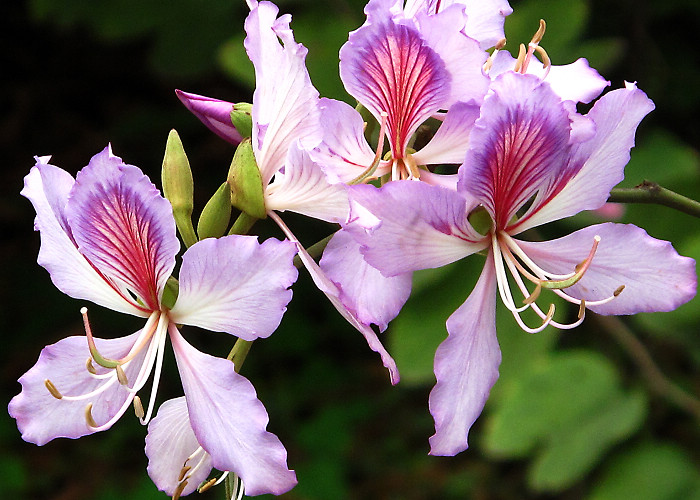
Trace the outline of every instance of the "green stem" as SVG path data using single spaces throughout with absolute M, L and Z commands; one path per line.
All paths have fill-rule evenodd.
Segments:
M 661 186 L 656 183 L 645 180 L 643 183 L 633 188 L 617 188 L 612 190 L 608 201 L 622 203 L 635 203 L 658 204 L 673 208 L 689 215 L 700 218 L 700 202 L 691 199 L 674 192 Z
M 253 341 L 249 341 L 239 338 L 234 345 L 227 357 L 227 359 L 233 362 L 236 373 L 239 373 L 244 361 L 246 358 L 252 346 Z
M 241 213 L 238 217 L 229 231 L 227 235 L 244 235 L 248 233 L 258 219 L 256 217 L 252 216 L 245 212 L 241 212 Z

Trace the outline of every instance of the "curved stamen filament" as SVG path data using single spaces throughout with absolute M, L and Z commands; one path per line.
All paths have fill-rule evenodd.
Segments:
M 381 120 L 376 153 L 372 163 L 363 173 L 348 183 L 350 185 L 362 183 L 373 175 L 381 161 L 382 153 L 385 141 L 386 130 L 388 118 L 388 113 L 384 112 L 381 112 Z
M 149 402 L 148 409 L 145 416 L 139 419 L 144 426 L 149 422 L 153 411 L 161 373 L 163 361 L 163 357 L 165 348 L 165 343 L 167 336 L 167 331 L 169 327 L 176 328 L 176 325 L 170 323 L 166 314 L 162 314 L 157 328 L 156 341 L 158 345 L 156 353 L 155 369 Z

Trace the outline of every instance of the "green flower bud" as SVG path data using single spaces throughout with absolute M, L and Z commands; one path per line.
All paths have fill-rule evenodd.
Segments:
M 196 243 L 197 239 L 191 219 L 193 208 L 193 180 L 190 166 L 181 141 L 177 132 L 173 129 L 168 135 L 162 167 L 162 183 L 165 198 L 169 200 L 173 208 L 173 213 L 176 224 L 184 243 L 188 247 Z
M 197 233 L 200 240 L 211 237 L 216 238 L 223 236 L 227 229 L 230 221 L 231 209 L 231 192 L 228 183 L 224 182 L 207 203 L 201 213 L 197 227 Z
M 244 138 L 252 137 L 252 116 L 251 112 L 252 108 L 252 104 L 243 102 L 234 104 L 230 115 L 232 124 L 240 135 Z
M 246 139 L 239 144 L 234 156 L 228 174 L 228 181 L 231 191 L 231 204 L 240 210 L 259 219 L 266 219 L 266 211 L 264 199 L 264 189 L 260 172 L 255 159 L 250 139 Z

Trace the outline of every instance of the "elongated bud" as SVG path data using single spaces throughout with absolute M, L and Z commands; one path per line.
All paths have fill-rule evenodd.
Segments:
M 230 120 L 233 125 L 242 138 L 247 138 L 252 137 L 252 104 L 244 102 L 233 104 L 233 108 L 230 113 Z
M 201 213 L 197 227 L 197 233 L 200 240 L 211 237 L 217 238 L 224 235 L 229 225 L 231 212 L 231 191 L 228 182 L 224 182 L 207 203 Z
M 189 162 L 178 134 L 174 129 L 170 131 L 166 145 L 162 168 L 162 182 L 164 194 L 173 207 L 173 213 L 176 224 L 186 246 L 190 246 L 197 242 L 191 219 L 193 208 L 193 180 Z
M 180 100 L 187 108 L 190 111 L 212 131 L 225 140 L 235 145 L 242 141 L 244 137 L 250 136 L 252 124 L 245 129 L 243 124 L 238 124 L 233 119 L 232 112 L 241 110 L 250 117 L 250 108 L 246 109 L 245 106 L 252 106 L 246 103 L 235 104 L 217 99 L 176 90 L 176 94 Z
M 231 191 L 231 204 L 242 211 L 259 219 L 265 219 L 266 213 L 264 198 L 264 189 L 260 172 L 255 159 L 250 139 L 247 139 L 240 143 L 234 155 L 228 174 L 228 181 Z

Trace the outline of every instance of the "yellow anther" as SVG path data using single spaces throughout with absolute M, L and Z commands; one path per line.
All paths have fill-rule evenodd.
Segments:
M 212 478 L 203 484 L 197 489 L 198 493 L 202 493 L 208 490 L 217 483 L 218 479 L 216 478 Z
M 187 479 L 186 481 L 181 482 L 173 493 L 172 500 L 179 500 L 179 499 L 181 495 L 188 483 Z
M 94 375 L 98 374 L 92 362 L 92 357 L 89 357 L 86 361 L 86 368 L 88 372 Z
M 117 376 L 117 378 L 120 384 L 126 386 L 128 385 L 128 380 L 126 375 L 121 365 L 117 365 L 115 369 Z
M 581 299 L 581 301 L 579 307 L 578 315 L 578 319 L 582 319 L 584 317 L 585 313 L 585 309 L 586 303 L 585 299 Z
M 521 43 L 519 47 L 519 53 L 515 63 L 514 72 L 521 72 L 525 73 L 523 69 L 527 54 L 527 50 L 524 44 Z
M 531 304 L 535 302 L 539 296 L 541 292 L 542 288 L 541 283 L 538 282 L 535 289 L 533 291 L 529 296 L 524 299 L 523 303 L 526 304 Z
M 181 470 L 178 479 L 179 482 L 183 481 L 183 480 L 190 469 L 191 471 L 191 466 L 184 466 Z
M 143 419 L 145 415 L 144 409 L 140 398 L 137 394 L 134 398 L 133 403 L 134 408 L 136 416 L 140 419 Z
M 534 49 L 537 54 L 541 57 L 544 69 L 547 70 L 551 67 L 551 60 L 548 55 L 544 48 L 538 45 Z
M 616 297 L 620 295 L 624 289 L 625 287 L 625 285 L 622 285 L 616 289 L 613 293 L 613 296 Z
M 94 428 L 98 427 L 98 425 L 94 419 L 91 412 L 93 405 L 93 403 L 88 403 L 85 409 L 85 419 L 88 426 Z
M 62 394 L 58 390 L 52 382 L 48 379 L 46 379 L 44 383 L 46 387 L 50 393 L 54 398 L 59 399 L 59 400 L 63 398 Z
M 495 44 L 494 48 L 495 50 L 499 50 L 503 49 L 506 45 L 506 38 L 502 38 Z
M 534 35 L 530 43 L 536 45 L 542 40 L 546 30 L 546 22 L 542 19 L 540 19 L 539 26 L 538 30 L 537 31 Z

